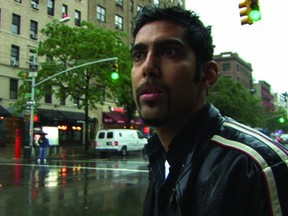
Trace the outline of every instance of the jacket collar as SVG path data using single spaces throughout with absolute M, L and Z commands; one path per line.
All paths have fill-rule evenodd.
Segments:
M 160 155 L 165 155 L 171 167 L 173 166 L 182 164 L 186 158 L 187 153 L 195 150 L 202 147 L 198 145 L 204 143 L 205 139 L 209 139 L 211 134 L 220 127 L 215 127 L 222 117 L 217 109 L 210 103 L 206 103 L 199 111 L 196 115 L 194 115 L 188 123 L 172 141 L 166 154 L 163 147 L 157 134 L 153 135 L 149 140 L 147 151 L 149 157 L 153 155 L 153 158 L 159 158 Z

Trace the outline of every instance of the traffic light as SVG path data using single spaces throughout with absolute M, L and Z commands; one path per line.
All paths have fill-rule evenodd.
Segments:
M 285 118 L 283 117 L 281 117 L 277 120 L 282 124 L 285 122 Z
M 111 79 L 114 80 L 118 80 L 119 78 L 118 69 L 118 65 L 116 62 L 113 66 L 113 72 L 111 74 Z
M 260 10 L 259 1 L 257 0 L 246 0 L 243 2 L 239 3 L 240 13 L 240 17 L 244 17 L 241 20 L 241 25 L 249 24 L 250 25 L 254 23 L 255 22 L 259 21 L 261 18 L 261 14 Z

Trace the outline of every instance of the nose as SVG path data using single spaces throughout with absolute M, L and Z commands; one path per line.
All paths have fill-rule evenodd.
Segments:
M 146 76 L 155 77 L 159 77 L 160 75 L 160 60 L 155 54 L 151 53 L 149 53 L 146 58 L 143 67 L 143 77 L 148 77 Z

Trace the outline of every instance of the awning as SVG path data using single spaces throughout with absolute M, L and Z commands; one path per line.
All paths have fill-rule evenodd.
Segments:
M 126 123 L 128 119 L 126 115 L 122 113 L 118 112 L 103 112 L 102 115 L 103 123 L 110 124 L 116 123 L 117 124 L 126 124 Z
M 57 121 L 83 121 L 85 120 L 85 116 L 84 113 L 76 112 L 65 111 L 53 110 L 43 109 L 39 109 L 38 114 L 39 112 L 40 117 L 43 119 Z
M 40 114 L 41 119 L 52 120 L 57 121 L 61 120 L 65 120 L 66 119 L 65 116 L 62 115 L 60 111 L 56 110 L 40 109 L 38 111 L 39 116 Z
M 2 106 L 0 104 L 0 116 L 5 117 L 10 117 L 11 115 L 11 113 Z
M 128 120 L 126 113 L 118 112 L 104 112 L 102 115 L 103 123 L 110 124 L 123 124 L 125 125 Z M 131 124 L 134 125 L 145 125 L 140 117 L 136 117 L 131 120 Z
M 137 117 L 131 120 L 131 124 L 138 125 L 144 125 L 144 124 L 143 120 L 139 117 Z
M 80 112 L 76 112 L 64 111 L 60 111 L 63 116 L 65 116 L 65 118 L 69 120 L 80 121 L 84 121 L 85 119 L 85 114 Z

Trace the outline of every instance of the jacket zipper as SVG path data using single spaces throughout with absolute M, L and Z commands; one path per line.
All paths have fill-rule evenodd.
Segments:
M 173 192 L 172 196 L 173 198 L 171 199 L 176 201 L 177 209 L 176 214 L 177 216 L 181 216 L 182 215 L 181 212 L 179 200 L 177 194 L 177 192 L 175 188 L 173 188 Z

